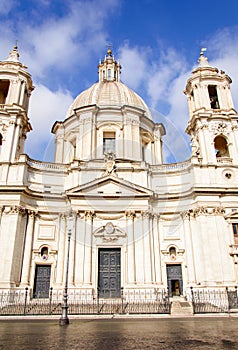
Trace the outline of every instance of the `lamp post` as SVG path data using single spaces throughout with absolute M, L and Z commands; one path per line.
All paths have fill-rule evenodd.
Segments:
M 69 324 L 68 311 L 68 277 L 69 263 L 70 243 L 72 231 L 73 215 L 72 210 L 70 210 L 68 218 L 68 224 L 67 235 L 68 239 L 67 254 L 66 267 L 65 278 L 65 282 L 63 296 L 63 300 L 61 318 L 60 316 L 59 324 L 60 326 L 64 326 Z

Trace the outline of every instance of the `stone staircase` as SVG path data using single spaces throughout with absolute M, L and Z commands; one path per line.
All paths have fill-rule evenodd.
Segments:
M 193 310 L 192 303 L 187 301 L 186 301 L 184 297 L 175 297 L 171 299 L 172 304 L 171 307 L 171 315 L 174 316 L 192 316 L 193 314 Z

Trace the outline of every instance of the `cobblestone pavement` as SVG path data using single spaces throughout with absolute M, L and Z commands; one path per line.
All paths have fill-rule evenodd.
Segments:
M 116 349 L 120 350 L 129 349 L 157 349 L 166 350 L 170 349 L 183 350 L 202 349 L 200 350 L 238 349 L 238 339 L 237 335 L 238 323 L 238 318 L 234 317 L 194 317 L 190 318 L 132 319 L 110 319 L 72 320 L 69 326 L 60 327 L 57 320 L 46 320 L 42 321 L 36 320 L 20 320 L 16 321 L 0 320 L 0 350 L 7 350 L 85 350 L 109 350 Z

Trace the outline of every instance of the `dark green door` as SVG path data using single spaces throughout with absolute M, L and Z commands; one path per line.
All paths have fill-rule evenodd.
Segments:
M 100 298 L 117 298 L 121 296 L 121 248 L 100 248 L 98 256 L 98 266 L 99 270 L 98 279 L 98 289 Z
M 33 295 L 34 298 L 48 298 L 49 296 L 50 283 L 51 271 L 51 265 L 36 265 L 35 276 L 34 286 Z

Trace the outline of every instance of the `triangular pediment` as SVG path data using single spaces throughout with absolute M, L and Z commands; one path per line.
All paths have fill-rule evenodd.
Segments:
M 100 178 L 96 179 L 81 186 L 78 186 L 69 190 L 66 192 L 68 196 L 91 196 L 96 197 L 100 196 L 107 197 L 149 197 L 153 195 L 153 191 L 152 191 L 141 186 L 122 179 L 115 176 L 109 175 L 111 176 L 107 176 Z

